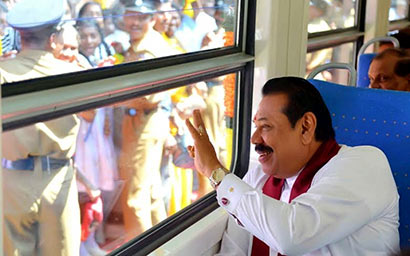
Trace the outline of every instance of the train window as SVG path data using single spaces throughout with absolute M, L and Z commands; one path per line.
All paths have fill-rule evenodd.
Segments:
M 213 190 L 207 179 L 193 171 L 193 160 L 189 157 L 187 146 L 192 144 L 192 139 L 183 121 L 192 114 L 193 109 L 201 109 L 208 133 L 215 148 L 220 161 L 229 167 L 232 153 L 232 128 L 232 118 L 228 117 L 233 110 L 234 98 L 235 74 L 230 74 L 184 86 L 117 104 L 115 120 L 122 127 L 113 135 L 123 139 L 118 144 L 119 159 L 118 157 L 119 179 L 126 184 L 122 189 L 122 200 L 108 220 L 107 227 L 117 230 L 117 232 L 107 232 L 106 249 L 111 250 L 135 237 L 204 196 Z M 157 105 L 150 106 L 156 100 Z
M 331 0 L 310 0 L 309 3 L 309 12 L 308 33 L 312 33 L 321 32 L 340 29 L 350 28 L 355 26 L 356 8 L 356 2 L 358 1 L 352 0 L 347 1 Z
M 185 1 L 181 0 L 169 1 L 137 1 L 79 1 L 65 1 L 66 13 L 63 20 L 58 23 L 51 23 L 45 28 L 32 32 L 22 30 L 18 32 L 8 25 L 4 28 L 5 34 L 1 57 L 4 61 L 13 62 L 13 58 L 21 48 L 21 44 L 49 43 L 50 55 L 70 63 L 75 63 L 76 68 L 67 68 L 65 64 L 57 65 L 60 73 L 73 72 L 85 69 L 108 67 L 121 64 L 197 52 L 203 52 L 211 49 L 230 48 L 237 45 L 238 9 L 238 0 L 216 1 L 212 0 L 196 1 Z M 25 53 L 30 59 L 47 58 L 35 51 L 29 51 Z M 33 78 L 31 72 L 20 72 L 26 75 L 26 79 Z M 30 24 L 19 23 L 18 27 L 24 27 Z M 14 5 L 10 5 L 8 9 L 12 9 Z
M 351 42 L 332 47 L 326 48 L 307 53 L 306 58 L 306 76 L 315 68 L 323 64 L 330 63 L 338 63 L 336 62 L 345 63 L 353 63 L 353 59 L 354 47 L 355 43 Z M 316 76 L 316 79 L 320 79 L 322 80 L 329 81 L 340 84 L 348 84 L 349 78 L 347 70 L 334 69 L 332 70 L 324 71 Z
M 391 5 L 389 11 L 389 21 L 392 21 L 405 19 L 408 17 L 409 9 L 409 5 L 408 1 L 404 0 L 392 0 L 391 3 Z
M 38 221 L 39 227 L 57 227 L 48 231 L 48 236 L 59 238 L 76 231 L 80 226 L 80 217 L 77 200 L 78 192 L 81 212 L 82 241 L 85 247 L 99 244 L 104 252 L 110 252 L 206 195 L 213 190 L 207 178 L 200 176 L 194 170 L 193 159 L 188 156 L 187 145 L 192 145 L 192 139 L 183 121 L 190 117 L 194 109 L 200 109 L 210 138 L 216 150 L 219 159 L 226 166 L 230 167 L 233 148 L 233 123 L 237 74 L 230 73 L 194 83 L 84 111 L 2 133 L 2 145 L 15 145 L 3 149 L 3 184 L 8 193 L 4 195 L 4 214 L 7 226 L 12 230 L 20 228 L 7 220 L 13 216 L 19 216 L 28 207 L 33 207 L 32 214 L 34 218 L 26 221 Z M 54 216 L 41 216 L 43 212 L 62 211 L 63 223 L 55 222 Z M 77 174 L 77 181 L 74 180 L 73 170 L 67 167 L 69 161 L 73 161 Z M 50 150 L 56 152 L 45 157 L 36 157 Z M 41 161 L 41 170 L 33 169 L 36 161 Z M 48 180 L 53 181 L 53 186 L 46 186 Z M 31 152 L 28 157 L 25 152 Z M 22 202 L 17 205 L 12 202 Z

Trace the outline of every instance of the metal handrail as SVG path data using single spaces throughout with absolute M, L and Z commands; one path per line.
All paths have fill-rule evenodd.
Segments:
M 307 79 L 314 79 L 315 76 L 320 73 L 326 70 L 331 69 L 347 69 L 350 73 L 349 85 L 354 86 L 355 86 L 356 83 L 357 73 L 355 69 L 351 64 L 345 63 L 328 63 L 319 66 L 312 70 L 312 72 L 308 75 Z
M 361 48 L 359 49 L 358 56 L 360 57 L 361 54 L 363 54 L 367 47 L 374 43 L 379 42 L 392 42 L 395 48 L 399 48 L 400 46 L 399 40 L 394 37 L 388 36 L 386 37 L 377 37 L 370 40 L 363 44 Z

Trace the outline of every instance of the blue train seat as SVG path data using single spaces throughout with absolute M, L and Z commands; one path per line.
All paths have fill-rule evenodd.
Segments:
M 410 248 L 410 92 L 405 92 L 380 90 L 347 86 L 312 79 L 308 79 L 320 92 L 330 111 L 338 143 L 344 144 L 352 146 L 359 145 L 372 145 L 381 149 L 386 155 L 389 161 L 398 189 L 400 196 L 400 228 L 399 226 L 401 245 L 402 248 Z
M 400 47 L 399 42 L 396 38 L 387 36 L 389 37 L 377 37 L 370 40 L 365 43 L 360 49 L 358 53 L 357 76 L 357 81 L 356 86 L 359 87 L 369 87 L 370 81 L 369 82 L 368 71 L 371 63 L 373 59 L 377 54 L 375 53 L 364 53 L 367 47 L 374 43 L 379 42 L 385 42 L 385 41 L 393 43 L 394 47 L 398 48 Z
M 371 63 L 373 59 L 377 54 L 375 53 L 366 53 L 360 55 L 358 61 L 357 80 L 357 87 L 360 87 L 365 88 L 369 87 L 370 81 L 368 75 L 368 71 Z

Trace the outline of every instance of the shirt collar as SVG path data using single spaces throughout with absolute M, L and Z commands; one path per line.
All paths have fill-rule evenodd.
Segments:
M 304 167 L 302 167 L 300 171 L 295 175 L 291 177 L 285 179 L 285 183 L 288 188 L 292 189 L 293 186 L 297 178 L 302 171 L 303 171 Z

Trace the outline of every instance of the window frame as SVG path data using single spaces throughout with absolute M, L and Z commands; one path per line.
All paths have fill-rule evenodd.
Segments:
M 365 33 L 365 24 L 366 4 L 366 0 L 357 0 L 356 4 L 355 21 L 355 26 L 348 28 L 338 29 L 320 32 L 314 33 L 308 33 L 308 42 L 307 51 L 308 53 L 319 50 L 344 44 L 354 42 L 354 56 L 352 56 L 353 64 L 355 67 L 357 64 L 357 55 L 360 48 L 363 45 Z

